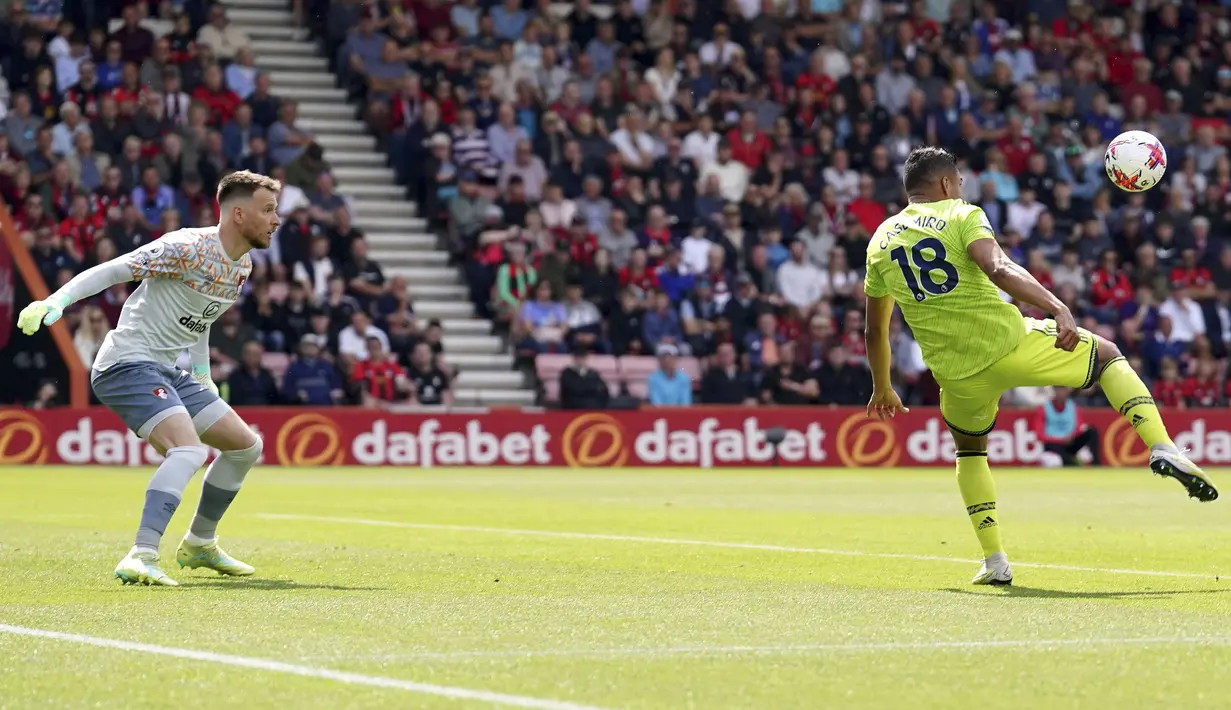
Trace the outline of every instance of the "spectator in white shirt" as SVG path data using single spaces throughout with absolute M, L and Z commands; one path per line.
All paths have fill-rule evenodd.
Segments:
M 844 149 L 834 150 L 832 164 L 824 169 L 822 175 L 825 184 L 834 188 L 838 202 L 845 205 L 858 197 L 859 189 L 860 174 L 850 167 L 848 154 Z
M 539 211 L 543 219 L 544 226 L 548 229 L 563 229 L 568 227 L 572 222 L 573 217 L 577 214 L 577 206 L 573 201 L 565 198 L 562 186 L 556 183 L 548 183 L 545 188 L 544 200 L 539 204 Z
M 323 303 L 328 295 L 329 284 L 334 272 L 334 265 L 329 255 L 330 247 L 330 239 L 322 234 L 314 239 L 311 246 L 311 253 L 308 260 L 295 263 L 292 270 L 292 276 L 294 281 L 302 284 L 311 297 L 313 303 Z
M 1035 228 L 1040 216 L 1046 209 L 1044 205 L 1036 200 L 1034 191 L 1029 189 L 1022 189 L 1017 200 L 1008 204 L 1006 212 L 1006 231 L 1013 230 L 1024 236 L 1028 236 L 1034 233 Z
M 702 114 L 697 125 L 697 129 L 689 133 L 684 139 L 682 152 L 684 157 L 691 159 L 697 167 L 701 171 L 716 161 L 718 152 L 718 144 L 721 138 L 713 128 L 713 118 L 708 114 Z
M 726 24 L 720 23 L 714 26 L 713 35 L 714 39 L 702 45 L 699 51 L 699 57 L 702 64 L 707 65 L 717 64 L 723 67 L 728 65 L 735 53 L 743 53 L 742 46 L 730 40 L 730 31 Z
M 364 311 L 360 309 L 351 314 L 351 324 L 341 330 L 338 336 L 338 351 L 348 368 L 355 362 L 368 360 L 369 354 L 367 344 L 367 338 L 376 338 L 381 342 L 382 348 L 387 353 L 390 349 L 388 336 L 379 328 L 373 324 L 370 316 Z
M 682 77 L 677 67 L 673 49 L 665 48 L 659 51 L 655 66 L 646 71 L 644 78 L 651 88 L 658 103 L 663 111 L 668 111 L 673 105 L 680 86 Z
M 825 274 L 807 259 L 806 247 L 800 240 L 794 240 L 790 247 L 790 258 L 777 269 L 777 281 L 780 293 L 788 304 L 796 307 L 806 316 L 812 308 L 824 295 Z
M 1159 316 L 1169 318 L 1172 323 L 1172 340 L 1181 342 L 1190 343 L 1198 336 L 1206 334 L 1206 326 L 1204 314 L 1200 305 L 1189 296 L 1187 285 L 1182 281 L 1172 282 L 1172 291 L 1169 297 L 1159 306 Z
M 632 170 L 646 170 L 652 166 L 656 147 L 656 143 L 652 136 L 644 130 L 644 119 L 640 111 L 632 108 L 620 121 L 620 128 L 611 134 L 610 141 L 619 151 L 623 165 Z
M 197 36 L 197 42 L 208 46 L 213 50 L 215 58 L 228 61 L 234 59 L 238 51 L 243 48 L 251 47 L 251 41 L 245 32 L 227 19 L 224 6 L 220 4 L 215 4 L 211 7 L 209 24 L 202 27 Z M 366 354 L 366 343 L 363 348 Z
M 721 196 L 728 202 L 742 202 L 749 185 L 750 175 L 747 166 L 743 163 L 733 159 L 731 146 L 725 139 L 721 139 L 718 144 L 718 156 L 716 161 L 700 171 L 699 190 L 704 193 L 704 187 L 711 178 L 717 179 Z M 859 177 L 856 173 L 856 182 Z
M 704 219 L 694 218 L 691 225 L 691 232 L 682 240 L 680 249 L 683 263 L 692 273 L 703 274 L 707 271 L 709 260 L 709 255 L 714 246 L 713 242 L 708 238 L 708 226 Z M 651 216 L 654 210 L 662 210 L 657 206 L 651 209 Z

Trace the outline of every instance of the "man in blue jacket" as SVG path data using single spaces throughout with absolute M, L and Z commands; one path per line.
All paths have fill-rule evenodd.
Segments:
M 298 358 L 290 364 L 284 376 L 283 387 L 285 400 L 290 403 L 319 406 L 328 406 L 339 403 L 343 395 L 341 380 L 334 365 L 320 357 L 321 350 L 314 336 L 309 334 L 302 337 L 298 349 Z

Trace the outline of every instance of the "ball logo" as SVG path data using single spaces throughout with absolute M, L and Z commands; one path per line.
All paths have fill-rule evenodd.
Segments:
M 206 306 L 202 313 L 202 317 L 209 318 L 216 316 L 221 309 L 221 302 L 213 301 Z
M 836 452 L 843 465 L 849 467 L 868 467 L 872 466 L 891 467 L 897 464 L 901 455 L 897 442 L 896 432 L 891 423 L 868 419 L 864 413 L 850 415 L 840 426 L 835 437 Z
M 1146 446 L 1142 443 L 1130 421 L 1122 417 L 1117 417 L 1109 426 L 1103 436 L 1103 458 L 1107 466 L 1120 467 L 1133 467 L 1147 465 L 1149 458 L 1149 452 Z
M 339 465 L 344 461 L 345 455 L 341 445 L 341 436 L 338 428 L 334 421 L 328 417 L 317 414 L 302 414 L 290 418 L 279 428 L 275 443 L 275 452 L 279 465 L 308 466 Z
M 630 453 L 625 445 L 626 434 L 622 426 L 611 416 L 604 414 L 584 414 L 573 419 L 563 432 L 561 442 L 563 459 L 570 468 L 595 467 L 622 467 L 626 462 Z
M 44 464 L 49 454 L 44 447 L 45 433 L 39 421 L 27 413 L 18 411 L 2 411 L 0 415 L 0 465 L 33 464 Z

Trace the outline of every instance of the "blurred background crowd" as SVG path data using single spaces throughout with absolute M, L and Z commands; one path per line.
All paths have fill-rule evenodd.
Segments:
M 1231 321 L 1231 1 L 1166 0 L 619 0 L 613 4 L 506 0 L 295 0 L 303 41 L 316 41 L 400 180 L 463 270 L 477 313 L 496 321 L 521 367 L 537 375 L 545 402 L 578 409 L 640 399 L 655 404 L 863 404 L 871 391 L 863 344 L 862 271 L 869 234 L 904 203 L 899 170 L 913 147 L 935 143 L 956 152 L 965 177 L 965 199 L 984 208 L 1007 251 L 1070 305 L 1082 325 L 1118 343 L 1166 407 L 1225 406 Z M 0 193 L 51 289 L 78 271 L 180 227 L 215 223 L 214 184 L 229 169 L 254 169 L 287 181 L 278 249 L 260 255 L 247 299 L 212 330 L 216 375 L 233 403 L 449 403 L 454 370 L 443 350 L 439 324 L 415 321 L 405 282 L 382 277 L 311 134 L 296 127 L 295 103 L 279 100 L 224 6 L 198 0 L 92 4 L 11 0 L 0 33 L 7 113 L 0 129 Z M 1154 132 L 1169 150 L 1169 172 L 1158 189 L 1129 196 L 1105 179 L 1102 160 L 1109 139 L 1129 128 Z M 937 404 L 938 390 L 905 323 L 894 322 L 894 378 L 908 404 Z M 127 293 L 122 285 L 74 311 L 75 345 L 88 365 Z M 1038 405 L 1051 393 L 1015 390 L 1009 404 Z M 288 358 L 277 378 L 262 363 L 273 352 Z M 144 27 L 155 16 L 174 29 L 157 37 Z

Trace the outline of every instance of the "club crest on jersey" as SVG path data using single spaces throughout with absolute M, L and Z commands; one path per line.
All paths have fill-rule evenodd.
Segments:
M 152 390 L 153 394 L 160 399 L 164 400 L 168 399 L 168 392 L 165 388 L 161 387 L 157 387 Z

